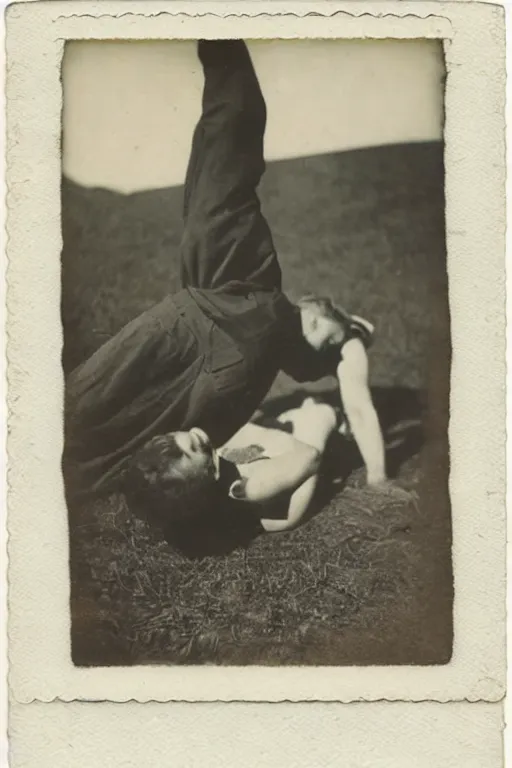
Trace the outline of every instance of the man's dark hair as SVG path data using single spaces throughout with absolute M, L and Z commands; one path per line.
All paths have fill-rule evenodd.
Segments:
M 175 524 L 179 525 L 200 517 L 216 506 L 216 481 L 212 465 L 198 474 L 190 475 L 183 471 L 179 463 L 184 453 L 175 440 L 173 433 L 154 437 L 143 446 L 133 457 L 124 474 L 124 491 L 130 505 L 135 505 L 144 516 L 164 527 Z

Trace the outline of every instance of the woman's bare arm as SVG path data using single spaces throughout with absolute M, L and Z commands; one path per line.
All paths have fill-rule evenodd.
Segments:
M 368 378 L 368 360 L 365 347 L 359 339 L 355 338 L 347 342 L 343 347 L 343 358 L 337 368 L 337 373 L 342 403 L 353 434 L 366 466 L 368 484 L 377 484 L 386 480 L 385 457 L 385 447 L 379 420 L 372 400 Z

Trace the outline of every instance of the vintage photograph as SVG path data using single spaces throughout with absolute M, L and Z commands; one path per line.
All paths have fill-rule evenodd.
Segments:
M 68 42 L 63 61 L 62 201 L 62 363 L 65 379 L 63 474 L 68 515 L 72 660 L 79 667 L 155 664 L 280 665 L 438 665 L 450 662 L 453 642 L 449 431 L 451 346 L 446 253 L 443 142 L 444 58 L 439 40 L 226 40 L 141 42 Z

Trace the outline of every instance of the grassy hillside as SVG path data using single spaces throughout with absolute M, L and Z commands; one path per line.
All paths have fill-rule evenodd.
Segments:
M 376 148 L 269 164 L 260 189 L 263 208 L 271 225 L 284 276 L 284 287 L 293 300 L 309 290 L 327 294 L 350 310 L 369 317 L 377 326 L 379 336 L 372 358 L 375 383 L 389 385 L 423 386 L 428 335 L 442 333 L 446 327 L 446 271 L 445 262 L 442 147 L 436 143 Z M 65 364 L 69 369 L 137 314 L 179 287 L 177 264 L 182 227 L 181 216 L 182 188 L 151 190 L 127 196 L 102 189 L 86 189 L 63 180 L 63 317 L 66 334 Z

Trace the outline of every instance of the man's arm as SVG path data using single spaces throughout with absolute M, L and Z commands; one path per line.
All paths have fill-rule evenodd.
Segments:
M 337 368 L 337 373 L 342 403 L 353 434 L 366 466 L 368 484 L 377 484 L 386 480 L 385 457 L 385 448 L 379 421 L 372 399 L 369 387 L 368 374 L 368 360 L 365 347 L 358 338 L 353 338 L 343 346 L 343 357 Z
M 318 480 L 318 472 L 322 455 L 329 437 L 336 427 L 336 417 L 333 409 L 329 406 L 306 401 L 302 408 L 297 409 L 290 413 L 289 419 L 294 426 L 294 438 L 286 437 L 294 443 L 286 453 L 268 460 L 248 465 L 241 469 L 243 478 L 239 487 L 240 497 L 250 502 L 262 503 L 282 494 L 290 495 L 285 519 L 272 519 L 264 518 L 260 520 L 262 527 L 268 532 L 279 532 L 291 529 L 298 524 L 308 509 L 314 496 Z
M 263 504 L 285 494 L 292 494 L 292 501 L 295 492 L 315 476 L 318 471 L 321 455 L 316 448 L 294 439 L 292 448 L 283 454 L 261 461 L 239 466 L 241 478 L 231 485 L 230 493 L 234 498 L 254 504 Z M 272 520 L 268 522 L 277 524 L 277 529 L 282 530 L 289 526 L 289 519 L 285 520 Z M 295 503 L 294 508 L 294 520 L 300 514 Z M 267 528 L 263 519 L 262 526 Z

